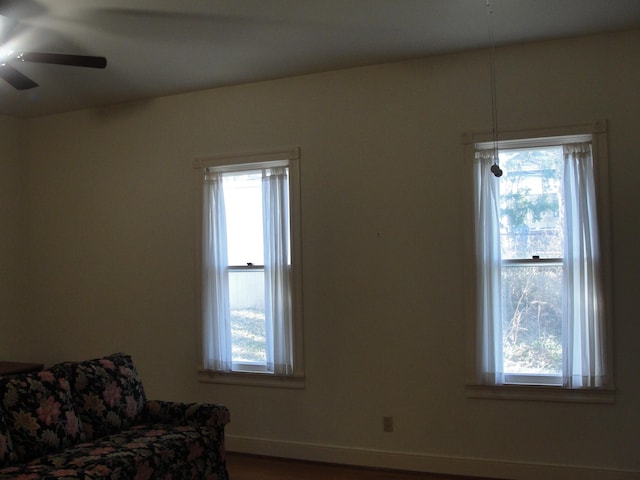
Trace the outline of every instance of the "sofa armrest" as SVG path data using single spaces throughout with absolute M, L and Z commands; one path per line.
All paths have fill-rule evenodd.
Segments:
M 143 409 L 142 419 L 146 423 L 167 423 L 181 425 L 205 425 L 211 428 L 223 428 L 230 420 L 230 413 L 226 406 L 220 405 L 204 403 L 188 403 L 165 401 L 154 400 L 147 401 Z

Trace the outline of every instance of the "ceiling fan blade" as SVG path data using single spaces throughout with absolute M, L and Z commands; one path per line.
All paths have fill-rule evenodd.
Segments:
M 66 54 L 34 52 L 23 52 L 17 58 L 22 61 L 41 63 L 62 65 L 83 67 L 96 68 L 102 69 L 106 67 L 107 61 L 105 57 Z
M 39 85 L 27 77 L 11 66 L 3 63 L 0 67 L 0 78 L 4 79 L 7 82 L 15 88 L 19 90 L 24 90 L 36 87 Z

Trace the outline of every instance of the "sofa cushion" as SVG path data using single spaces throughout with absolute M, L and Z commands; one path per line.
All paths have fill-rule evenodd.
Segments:
M 4 412 L 0 401 L 0 467 L 10 463 L 16 460 L 16 456 Z
M 73 407 L 68 379 L 56 376 L 50 371 L 46 370 L 35 373 L 11 377 L 0 378 L 0 403 L 4 411 L 8 429 L 18 461 L 24 461 L 74 444 L 85 439 L 81 423 Z
M 74 403 L 77 413 L 82 421 L 87 440 L 105 436 L 133 426 L 140 421 L 141 414 L 146 398 L 141 380 L 130 356 L 123 353 L 117 353 L 106 357 L 76 363 L 68 362 L 52 367 L 54 371 L 66 370 L 69 375 Z
M 162 424 L 140 425 L 94 441 L 77 445 L 63 451 L 38 458 L 28 465 L 33 468 L 49 467 L 53 471 L 74 471 L 81 478 L 94 478 L 143 479 L 158 478 L 223 480 L 227 479 L 221 433 L 203 426 L 193 426 Z M 0 480 L 3 472 L 0 468 Z

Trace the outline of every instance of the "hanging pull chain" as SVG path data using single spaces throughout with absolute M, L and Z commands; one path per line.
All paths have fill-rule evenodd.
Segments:
M 498 144 L 498 122 L 497 109 L 496 90 L 495 67 L 495 52 L 493 28 L 493 10 L 491 6 L 490 0 L 487 0 L 486 4 L 487 8 L 489 29 L 490 51 L 490 73 L 491 95 L 492 125 L 492 130 L 494 147 L 493 154 L 493 164 L 491 167 L 491 172 L 497 177 L 501 177 L 503 173 L 502 169 L 498 166 L 498 157 L 499 153 Z

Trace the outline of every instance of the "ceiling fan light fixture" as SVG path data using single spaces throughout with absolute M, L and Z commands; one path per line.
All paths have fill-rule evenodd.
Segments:
M 12 59 L 15 58 L 15 53 L 13 50 L 3 49 L 1 50 L 0 51 L 0 63 L 2 63 L 3 64 Z

